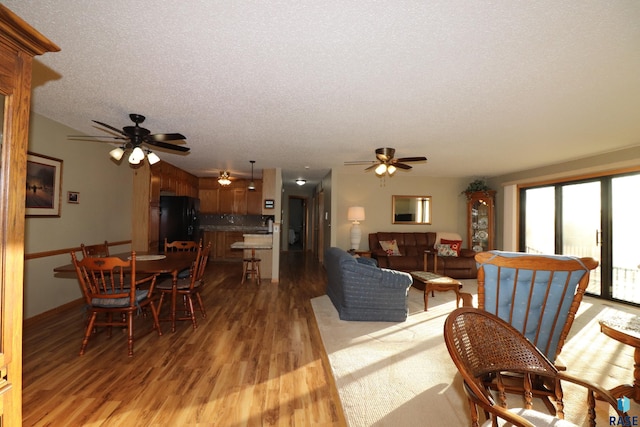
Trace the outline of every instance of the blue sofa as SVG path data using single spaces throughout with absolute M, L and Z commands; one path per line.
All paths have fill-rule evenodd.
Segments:
M 381 268 L 371 264 L 372 260 L 365 258 L 355 258 L 344 250 L 336 247 L 326 248 L 324 260 L 328 280 L 326 292 L 339 313 L 340 319 L 345 320 L 368 321 L 382 321 L 401 322 L 407 319 L 407 300 L 408 290 L 412 284 L 412 278 L 409 273 Z

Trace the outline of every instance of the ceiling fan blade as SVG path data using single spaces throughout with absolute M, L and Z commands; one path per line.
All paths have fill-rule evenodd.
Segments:
M 373 162 L 375 163 L 365 169 L 365 171 L 368 171 L 373 169 L 377 167 L 380 163 L 376 162 Z
M 73 139 L 83 139 L 94 140 L 94 138 L 103 139 L 113 139 L 125 140 L 129 139 L 121 136 L 115 136 L 95 135 L 69 135 L 66 137 Z M 92 138 L 90 139 L 87 138 Z
M 345 160 L 344 165 L 348 166 L 349 165 L 368 165 L 373 163 L 377 163 L 375 164 L 379 163 L 375 161 L 346 161 Z
M 120 134 L 128 137 L 128 135 L 121 130 L 105 123 L 99 121 L 93 120 L 92 121 L 104 127 L 114 131 Z
M 407 170 L 412 168 L 412 166 L 402 163 L 395 162 L 397 163 L 393 163 L 393 167 L 394 166 L 397 168 L 403 169 Z
M 427 158 L 423 156 L 418 156 L 420 157 L 406 157 L 397 159 L 397 162 L 411 162 L 426 161 L 427 159 Z
M 179 133 L 171 133 L 165 134 L 159 133 L 161 134 L 156 134 L 148 135 L 147 139 L 152 140 L 158 142 L 168 141 L 181 140 L 185 140 L 186 138 L 185 136 Z
M 146 140 L 145 139 L 144 143 L 155 146 L 172 150 L 184 152 L 188 152 L 191 148 L 183 146 L 162 142 L 160 141 Z

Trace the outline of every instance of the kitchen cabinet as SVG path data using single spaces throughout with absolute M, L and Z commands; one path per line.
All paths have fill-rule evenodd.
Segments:
M 467 241 L 470 248 L 477 252 L 487 251 L 494 249 L 495 233 L 494 219 L 495 191 L 489 190 L 487 191 L 466 192 L 467 202 Z
M 146 251 L 157 248 L 159 244 L 159 217 L 160 211 L 159 206 L 161 194 L 181 196 L 198 197 L 198 186 L 199 182 L 197 177 L 164 161 L 162 161 L 150 166 L 145 162 L 134 171 L 133 190 L 132 221 L 132 249 L 139 251 Z
M 200 178 L 198 196 L 200 199 L 200 207 L 201 213 L 206 214 L 262 215 L 262 183 L 255 179 L 256 191 L 249 191 L 247 188 L 250 181 L 242 179 L 233 181 L 230 186 L 220 186 L 217 181 L 217 178 Z
M 240 260 L 243 256 L 243 251 L 239 250 L 231 250 L 231 244 L 235 242 L 243 241 L 243 231 L 205 231 L 203 234 L 203 244 L 212 243 L 212 249 L 210 255 L 213 260 L 219 261 Z

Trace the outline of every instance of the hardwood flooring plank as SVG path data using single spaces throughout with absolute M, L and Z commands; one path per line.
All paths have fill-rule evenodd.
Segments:
M 209 263 L 203 297 L 207 313 L 206 319 L 198 312 L 198 328 L 194 330 L 190 321 L 179 322 L 173 334 L 166 322 L 162 322 L 163 336 L 152 331 L 150 317 L 138 316 L 135 322 L 135 357 L 127 358 L 125 335 L 115 328 L 111 338 L 102 330 L 90 339 L 85 356 L 78 356 L 85 323 L 84 312 L 77 307 L 62 309 L 58 314 L 27 323 L 24 333 L 24 351 L 23 426 L 95 426 L 134 425 L 139 426 L 212 425 L 229 427 L 276 426 L 345 426 L 345 421 L 310 303 L 311 298 L 324 294 L 326 279 L 324 270 L 310 255 L 299 252 L 282 253 L 279 283 L 240 284 L 241 265 L 237 263 Z M 169 304 L 163 304 L 161 316 L 168 316 Z

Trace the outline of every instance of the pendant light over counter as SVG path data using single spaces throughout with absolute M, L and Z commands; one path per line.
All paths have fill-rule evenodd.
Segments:
M 250 191 L 255 191 L 256 187 L 255 188 L 254 175 L 254 165 L 255 161 L 254 160 L 250 160 L 251 166 L 251 180 L 249 184 L 248 189 Z

